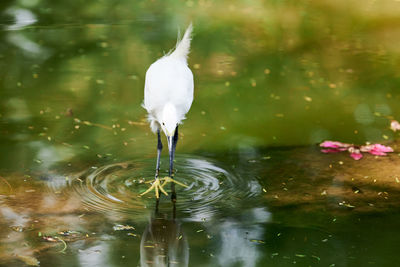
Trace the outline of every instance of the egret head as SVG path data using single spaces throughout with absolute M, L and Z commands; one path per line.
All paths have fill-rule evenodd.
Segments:
M 167 103 L 164 107 L 162 111 L 161 118 L 161 127 L 163 131 L 167 137 L 169 150 L 171 150 L 172 144 L 172 140 L 175 133 L 176 128 L 179 124 L 179 120 L 177 115 L 177 111 L 174 105 Z

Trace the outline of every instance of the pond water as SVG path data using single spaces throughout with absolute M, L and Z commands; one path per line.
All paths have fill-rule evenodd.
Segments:
M 388 266 L 398 266 L 400 180 L 399 135 L 389 129 L 391 119 L 400 119 L 400 2 L 396 0 L 315 2 L 305 1 L 79 1 L 20 0 L 0 3 L 0 222 L 0 266 L 7 266 Z M 175 164 L 176 179 L 189 187 L 177 187 L 177 201 L 174 205 L 167 196 L 162 196 L 158 204 L 151 193 L 140 197 L 154 177 L 156 156 L 156 136 L 151 133 L 142 106 L 145 71 L 151 63 L 175 46 L 178 29 L 182 30 L 192 21 L 195 27 L 189 63 L 195 78 L 195 100 L 181 129 Z M 391 146 L 396 151 L 383 158 L 366 154 L 356 162 L 346 153 L 322 154 L 317 144 L 328 139 L 357 144 L 376 142 Z M 167 176 L 168 161 L 167 151 L 162 151 L 161 172 Z

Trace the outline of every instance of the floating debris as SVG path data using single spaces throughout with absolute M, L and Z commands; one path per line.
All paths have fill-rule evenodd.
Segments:
M 304 96 L 304 100 L 308 102 L 312 102 L 312 98 L 308 96 Z
M 114 225 L 113 228 L 114 231 L 120 231 L 131 230 L 135 230 L 135 228 L 134 227 L 129 225 L 125 225 L 117 224 L 118 225 Z
M 399 130 L 400 130 L 400 123 L 396 120 L 392 120 L 390 125 L 390 129 L 395 132 Z
M 256 239 L 251 239 L 250 242 L 262 244 L 265 244 L 265 241 Z
M 320 257 L 313 255 L 311 255 L 311 257 L 319 261 L 320 261 Z
M 16 232 L 23 232 L 24 230 L 25 229 L 21 226 L 10 226 L 11 229 Z
M 65 241 L 59 237 L 56 237 L 56 239 L 57 239 L 61 242 L 63 243 L 64 247 L 64 248 L 57 252 L 62 253 L 64 253 L 67 248 L 67 245 Z
M 391 147 L 382 145 L 380 144 L 370 144 L 359 146 L 351 144 L 344 143 L 336 141 L 325 141 L 319 145 L 325 149 L 320 150 L 322 151 L 320 152 L 327 153 L 335 153 L 345 151 L 349 151 L 350 155 L 354 160 L 358 160 L 362 158 L 363 156 L 361 152 L 367 152 L 373 155 L 380 156 L 386 156 L 387 154 L 385 153 L 393 152 L 393 149 Z
M 340 206 L 344 206 L 350 208 L 354 208 L 356 207 L 352 205 L 348 203 L 347 203 L 344 201 L 340 202 L 337 204 Z
M 66 231 L 62 231 L 58 232 L 59 235 L 68 236 L 75 236 L 80 235 L 80 233 L 76 231 L 68 230 Z
M 42 239 L 47 242 L 58 242 L 58 241 L 55 237 L 51 236 L 43 236 Z
M 67 110 L 65 112 L 65 116 L 70 117 L 74 116 L 72 115 L 74 114 L 72 109 L 71 108 L 67 108 Z

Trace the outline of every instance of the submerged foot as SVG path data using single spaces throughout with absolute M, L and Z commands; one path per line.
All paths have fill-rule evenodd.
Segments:
M 179 182 L 172 178 L 167 176 L 168 177 L 161 178 L 163 179 L 160 179 L 164 181 L 162 185 L 163 188 L 167 183 L 172 182 L 179 185 L 184 187 L 187 188 L 188 186 L 180 182 Z
M 142 196 L 148 193 L 154 189 L 157 200 L 159 197 L 159 190 L 167 196 L 168 196 L 168 194 L 163 188 L 161 184 L 161 179 L 157 178 L 152 183 L 151 187 L 144 192 L 139 195 Z M 148 181 L 147 183 L 149 183 Z
M 154 189 L 157 200 L 158 199 L 160 194 L 159 195 L 159 190 L 164 194 L 167 196 L 168 196 L 168 194 L 163 187 L 168 183 L 174 183 L 184 187 L 187 188 L 188 186 L 182 183 L 177 181 L 170 177 L 166 177 L 162 178 L 156 178 L 154 182 L 153 181 L 151 187 L 144 192 L 139 195 L 142 196 L 148 193 Z M 163 182 L 161 185 L 161 181 Z M 152 182 L 148 182 L 146 183 L 150 183 Z

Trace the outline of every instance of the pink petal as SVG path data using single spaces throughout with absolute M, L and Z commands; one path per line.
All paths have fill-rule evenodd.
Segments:
M 322 147 L 331 148 L 337 148 L 348 147 L 351 145 L 349 144 L 343 143 L 335 141 L 325 141 L 319 145 Z
M 384 153 L 389 152 L 393 152 L 393 149 L 391 147 L 382 145 L 380 144 L 373 144 L 371 145 L 366 145 L 361 147 L 360 150 L 364 152 L 368 152 L 373 153 L 371 152 L 377 153 L 382 152 Z
M 350 155 L 354 160 L 358 160 L 362 158 L 364 156 L 360 153 L 351 153 Z
M 378 151 L 372 150 L 368 152 L 373 155 L 383 156 L 388 155 L 384 152 Z
M 397 121 L 396 120 L 392 120 L 391 122 L 390 129 L 394 131 L 400 130 L 400 123 Z
M 376 144 L 375 143 L 374 148 L 373 150 L 383 152 L 393 152 L 393 149 L 391 147 L 382 145 L 380 144 Z

